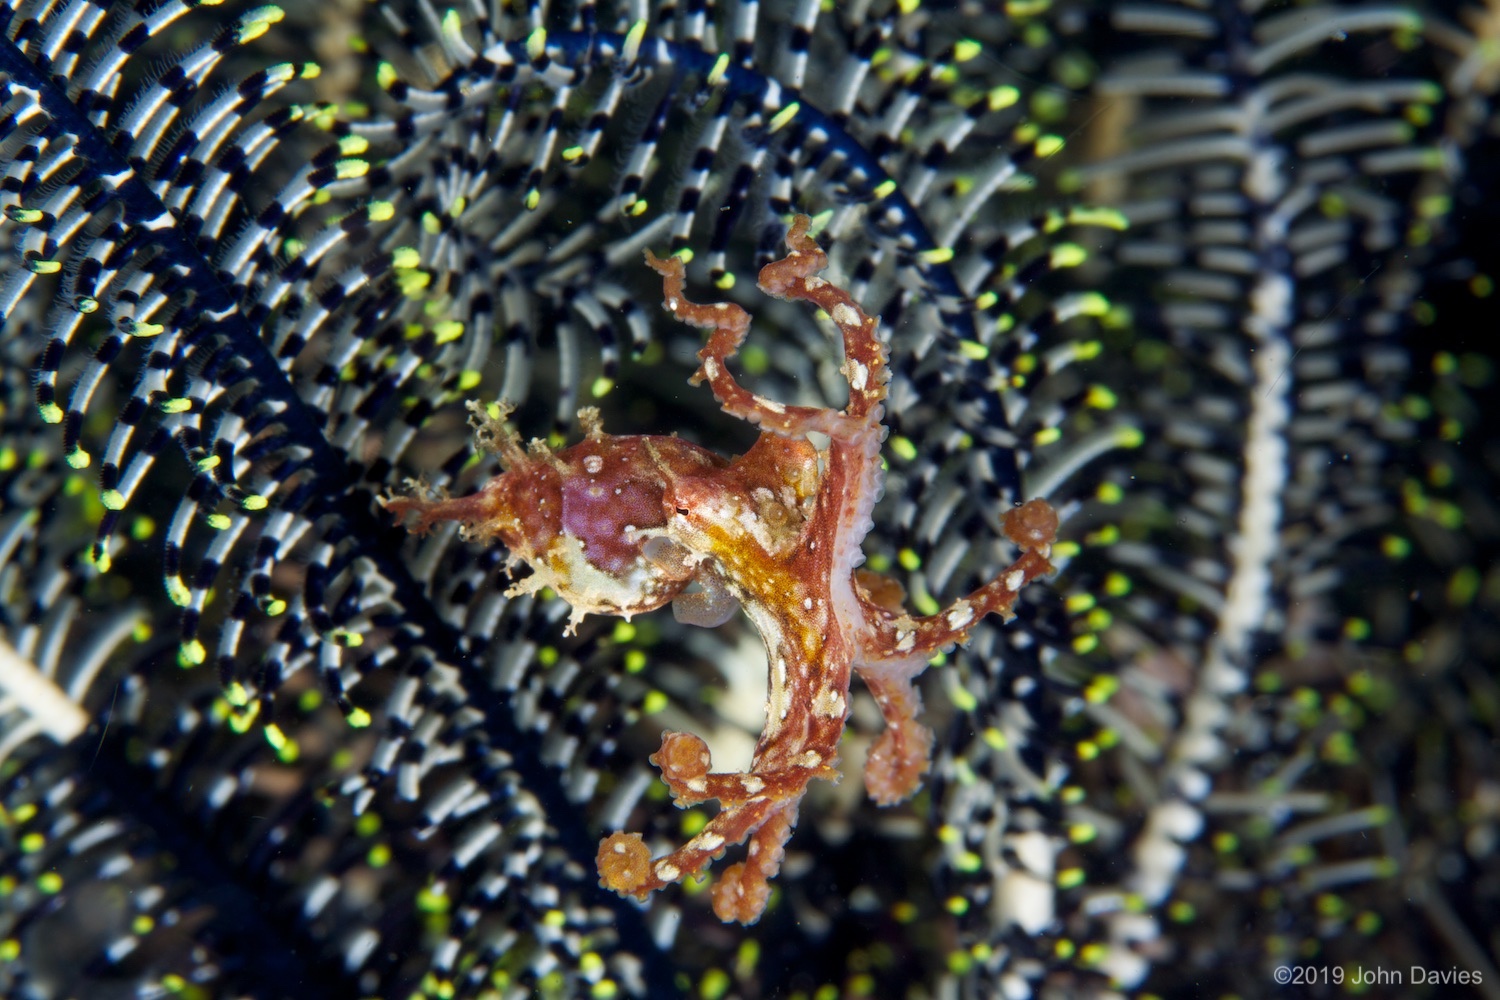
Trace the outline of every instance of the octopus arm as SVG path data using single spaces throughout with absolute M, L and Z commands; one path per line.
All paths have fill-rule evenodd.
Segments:
M 853 667 L 873 693 L 886 725 L 867 757 L 864 783 L 872 799 L 883 806 L 900 802 L 915 793 L 928 769 L 933 734 L 917 720 L 922 700 L 913 683 L 933 655 L 967 639 L 971 627 L 989 613 L 1010 619 L 1021 589 L 1032 580 L 1052 570 L 1048 560 L 1058 524 L 1057 515 L 1045 501 L 1034 499 L 1008 512 L 1003 520 L 1005 535 L 1022 549 L 1022 555 L 991 581 L 935 615 L 914 617 L 895 611 L 889 590 L 873 595 L 866 585 L 870 575 L 858 578 L 862 616 L 860 651 Z

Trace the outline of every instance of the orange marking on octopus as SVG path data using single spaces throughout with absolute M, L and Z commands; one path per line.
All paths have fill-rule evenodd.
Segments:
M 602 840 L 596 859 L 602 887 L 643 900 L 670 883 L 699 874 L 731 847 L 749 841 L 745 860 L 724 870 L 712 892 L 713 910 L 722 920 L 753 924 L 763 913 L 809 781 L 838 779 L 837 753 L 848 712 L 851 675 L 858 672 L 873 693 L 886 725 L 866 759 L 865 785 L 874 802 L 889 806 L 913 795 L 928 769 L 933 733 L 917 720 L 922 701 L 912 682 L 935 654 L 962 641 L 980 619 L 992 613 L 1008 619 L 1022 586 L 1045 573 L 1059 520 L 1047 502 L 1036 498 L 1004 514 L 1003 529 L 1022 554 L 995 579 L 936 615 L 914 617 L 905 612 L 899 583 L 855 567 L 881 478 L 880 457 L 888 364 L 875 321 L 842 289 L 815 275 L 828 265 L 824 252 L 807 234 L 809 218 L 797 215 L 787 233 L 788 256 L 761 269 L 758 287 L 769 296 L 812 303 L 832 319 L 842 332 L 850 403 L 842 410 L 781 404 L 742 389 L 726 365 L 747 335 L 751 317 L 736 303 L 696 304 L 686 298 L 682 260 L 645 257 L 663 279 L 665 305 L 679 320 L 710 331 L 692 384 L 706 381 L 725 411 L 764 428 L 749 452 L 730 460 L 674 437 L 605 435 L 594 410 L 580 412 L 586 440 L 555 453 L 539 440 L 527 450 L 499 418 L 470 403 L 478 444 L 498 452 L 505 470 L 472 496 L 457 499 L 385 498 L 382 503 L 419 533 L 442 519 L 458 521 L 475 541 L 497 540 L 533 572 L 509 591 L 524 594 L 548 585 L 573 606 L 569 630 L 587 613 L 628 616 L 672 604 L 680 620 L 710 626 L 726 620 L 737 600 L 765 641 L 769 667 L 766 725 L 747 772 L 714 773 L 707 745 L 692 733 L 664 732 L 660 750 L 651 757 L 679 808 L 715 799 L 721 810 L 695 838 L 656 859 L 639 834 L 617 832 Z M 808 440 L 814 430 L 829 439 L 821 451 Z

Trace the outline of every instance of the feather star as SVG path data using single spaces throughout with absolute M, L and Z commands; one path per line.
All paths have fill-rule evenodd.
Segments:
M 755 922 L 764 911 L 805 791 L 812 779 L 838 780 L 837 751 L 848 714 L 851 673 L 858 673 L 873 694 L 886 724 L 868 754 L 864 775 L 867 792 L 880 805 L 893 805 L 913 795 L 927 770 L 934 734 L 917 720 L 922 701 L 912 682 L 934 655 L 966 639 L 971 628 L 988 613 L 1008 619 L 1022 586 L 1046 572 L 1059 519 L 1045 500 L 1034 499 L 1005 513 L 1002 529 L 1022 554 L 996 578 L 934 616 L 907 614 L 899 582 L 858 568 L 882 480 L 883 402 L 890 370 L 876 324 L 844 290 L 817 276 L 828 257 L 808 234 L 809 218 L 798 215 L 787 233 L 788 255 L 763 267 L 758 287 L 768 295 L 816 304 L 842 331 L 849 402 L 843 410 L 782 404 L 744 390 L 725 366 L 749 331 L 750 315 L 735 303 L 696 304 L 685 299 L 683 262 L 646 255 L 647 263 L 663 277 L 666 307 L 681 321 L 711 331 L 691 383 L 707 382 L 724 410 L 762 428 L 751 450 L 732 460 L 672 436 L 617 436 L 604 433 L 597 409 L 579 412 L 585 440 L 556 452 L 537 439 L 526 449 L 504 422 L 511 409 L 502 401 L 497 416 L 470 402 L 478 446 L 497 452 L 505 471 L 471 496 L 453 499 L 385 498 L 384 506 L 420 533 L 439 520 L 460 521 L 466 538 L 504 544 L 511 568 L 524 562 L 533 572 L 512 587 L 511 595 L 551 588 L 572 605 L 569 633 L 588 612 L 628 617 L 672 604 L 679 621 L 713 628 L 742 606 L 767 646 L 769 676 L 765 726 L 747 772 L 713 773 L 706 743 L 693 734 L 667 731 L 652 757 L 679 808 L 717 799 L 721 810 L 698 834 L 674 851 L 654 859 L 640 834 L 616 832 L 603 839 L 596 858 L 602 887 L 643 900 L 653 891 L 703 871 L 730 847 L 749 839 L 746 859 L 725 869 L 712 891 L 713 910 L 723 921 Z M 821 449 L 808 438 L 814 431 L 827 439 Z

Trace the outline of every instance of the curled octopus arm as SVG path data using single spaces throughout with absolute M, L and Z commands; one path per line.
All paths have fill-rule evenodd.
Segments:
M 866 760 L 865 785 L 872 800 L 881 805 L 892 805 L 914 795 L 929 767 L 933 733 L 917 719 L 922 699 L 912 683 L 934 655 L 967 640 L 970 629 L 984 616 L 995 613 L 1007 621 L 1024 585 L 1052 570 L 1049 559 L 1058 524 L 1057 515 L 1044 500 L 1032 500 L 1006 513 L 1002 524 L 1007 537 L 1023 551 L 999 576 L 935 615 L 911 617 L 870 591 L 877 583 L 865 576 L 863 607 L 866 625 L 862 652 L 853 667 L 876 699 L 886 727 L 874 743 Z

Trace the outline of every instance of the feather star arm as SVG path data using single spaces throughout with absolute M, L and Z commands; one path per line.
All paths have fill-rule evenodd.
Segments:
M 1006 513 L 1003 528 L 1022 555 L 995 579 L 936 615 L 915 618 L 904 611 L 896 582 L 856 569 L 881 483 L 880 455 L 888 365 L 876 324 L 845 291 L 818 276 L 828 258 L 808 233 L 809 219 L 797 215 L 787 234 L 788 255 L 762 268 L 758 287 L 771 296 L 814 303 L 842 332 L 850 403 L 842 410 L 781 404 L 744 390 L 726 366 L 748 333 L 750 316 L 734 303 L 697 304 L 685 298 L 682 260 L 646 258 L 663 279 L 665 305 L 678 319 L 710 331 L 692 383 L 706 382 L 725 411 L 762 427 L 751 450 L 731 461 L 673 437 L 606 435 L 593 411 L 580 412 L 586 440 L 555 453 L 536 440 L 528 452 L 498 418 L 472 403 L 479 443 L 499 453 L 505 471 L 472 496 L 458 499 L 388 498 L 382 502 L 399 517 L 414 513 L 418 532 L 441 520 L 459 520 L 470 538 L 499 541 L 533 572 L 512 593 L 550 586 L 574 606 L 570 629 L 588 612 L 628 616 L 672 603 L 682 621 L 713 626 L 741 605 L 767 645 L 769 671 L 765 726 L 747 772 L 713 772 L 708 746 L 696 735 L 668 731 L 652 757 L 679 808 L 716 799 L 721 810 L 696 836 L 674 851 L 655 859 L 640 834 L 617 832 L 603 839 L 596 858 L 602 887 L 639 898 L 704 870 L 731 847 L 749 840 L 746 860 L 725 868 L 712 892 L 714 912 L 725 922 L 754 923 L 763 912 L 810 780 L 838 780 L 837 751 L 849 710 L 850 677 L 860 674 L 881 707 L 886 726 L 866 761 L 865 784 L 873 800 L 886 806 L 914 794 L 928 767 L 933 734 L 917 720 L 921 700 L 912 682 L 935 653 L 965 640 L 971 627 L 989 613 L 1009 618 L 1021 588 L 1046 572 L 1058 521 L 1049 504 L 1036 498 Z M 808 438 L 815 431 L 828 438 L 820 450 Z

